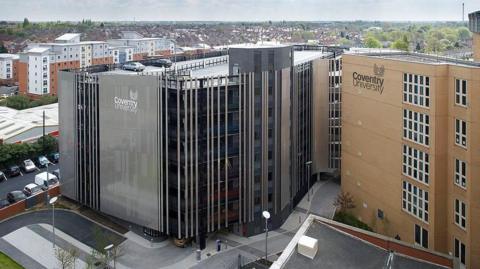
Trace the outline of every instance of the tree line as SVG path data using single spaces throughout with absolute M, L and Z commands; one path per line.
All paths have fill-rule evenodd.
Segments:
M 35 157 L 42 155 L 47 155 L 58 151 L 58 140 L 54 137 L 50 135 L 45 135 L 47 136 L 40 137 L 36 142 L 32 143 L 10 144 L 0 144 L 0 169 L 4 169 L 11 165 L 18 164 L 27 159 L 32 159 Z

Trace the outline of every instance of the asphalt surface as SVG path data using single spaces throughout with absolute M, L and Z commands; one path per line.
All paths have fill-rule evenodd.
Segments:
M 107 229 L 76 213 L 67 210 L 55 209 L 55 227 L 67 234 L 89 246 L 96 249 L 106 247 L 104 246 L 97 246 L 98 238 L 95 238 L 96 230 L 102 234 L 104 238 L 108 238 L 108 242 L 104 243 L 118 245 L 126 239 L 122 236 Z M 22 227 L 41 223 L 52 224 L 52 210 L 40 210 L 23 214 L 4 221 L 0 223 L 0 238 Z
M 0 200 L 6 199 L 7 194 L 12 191 L 17 190 L 23 190 L 26 185 L 30 183 L 34 183 L 34 179 L 37 174 L 41 172 L 46 171 L 46 168 L 43 168 L 36 171 L 29 173 L 24 173 L 22 170 L 22 175 L 15 177 L 6 178 L 8 179 L 0 182 Z M 59 164 L 53 164 L 49 166 L 49 172 L 50 172 L 56 169 L 59 169 Z

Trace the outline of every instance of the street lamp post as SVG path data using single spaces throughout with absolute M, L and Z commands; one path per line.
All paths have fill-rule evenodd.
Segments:
M 267 211 L 263 211 L 263 213 L 262 214 L 265 219 L 265 230 L 266 234 L 265 241 L 265 259 L 267 262 L 268 258 L 267 246 L 268 238 L 268 220 L 270 217 L 270 213 Z
M 59 197 L 52 197 L 49 201 L 49 202 L 52 206 L 52 219 L 53 235 L 53 248 L 55 248 L 55 209 L 55 204 L 58 198 Z
M 308 161 L 304 164 L 307 166 L 307 190 L 308 194 L 307 197 L 307 201 L 311 202 L 310 201 L 310 167 L 312 163 L 312 161 Z
M 104 248 L 104 249 L 106 253 L 106 267 L 109 268 L 110 259 L 110 255 L 111 249 L 115 246 L 112 244 L 110 244 L 105 247 Z

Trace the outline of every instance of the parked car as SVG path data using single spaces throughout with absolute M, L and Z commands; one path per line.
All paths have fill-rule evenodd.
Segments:
M 56 169 L 52 171 L 52 174 L 56 176 L 60 181 L 61 178 L 60 173 L 60 169 Z
M 60 154 L 57 152 L 53 153 L 52 153 L 48 155 L 48 159 L 53 163 L 57 163 L 59 162 Z
M 57 177 L 53 174 L 46 172 L 42 172 L 36 175 L 35 176 L 35 184 L 39 185 L 44 190 L 45 190 L 49 187 L 55 186 L 59 181 Z
M 1 170 L 0 173 L 0 182 L 8 180 L 7 179 L 5 175 Z
M 145 68 L 146 67 L 142 64 L 137 62 L 131 62 L 123 65 L 123 69 L 132 71 L 139 72 L 143 71 Z
M 23 165 L 22 167 L 24 171 L 28 173 L 32 172 L 36 170 L 38 170 L 34 163 L 34 162 L 29 159 L 23 161 Z
M 2 199 L 4 200 L 0 200 L 0 208 L 2 208 L 8 206 L 10 204 L 7 199 Z
M 168 59 L 155 59 L 150 62 L 150 65 L 158 67 L 163 67 L 168 68 L 172 66 L 172 62 Z
M 15 165 L 12 165 L 8 167 L 4 172 L 7 177 L 15 177 L 21 175 L 21 170 L 19 166 Z
M 21 191 L 17 190 L 16 191 L 12 191 L 7 194 L 7 199 L 10 204 L 12 204 L 27 198 L 25 194 Z
M 35 162 L 39 168 L 44 168 L 51 164 L 51 162 L 44 156 L 40 156 L 36 158 L 35 157 Z
M 42 187 L 34 183 L 29 183 L 31 184 L 28 184 L 24 187 L 23 192 L 27 197 L 30 196 L 31 196 L 42 191 Z

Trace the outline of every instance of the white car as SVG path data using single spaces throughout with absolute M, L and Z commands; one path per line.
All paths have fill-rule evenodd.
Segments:
M 137 62 L 130 62 L 132 63 L 127 63 L 123 65 L 123 69 L 132 71 L 139 72 L 143 71 L 145 68 L 146 67 L 142 64 Z
M 38 170 L 38 169 L 35 165 L 33 161 L 29 159 L 28 159 L 24 161 L 23 162 L 23 167 L 24 171 L 28 173 Z
M 29 196 L 31 196 L 42 191 L 42 187 L 34 183 L 30 183 L 24 187 L 23 193 L 28 197 Z

